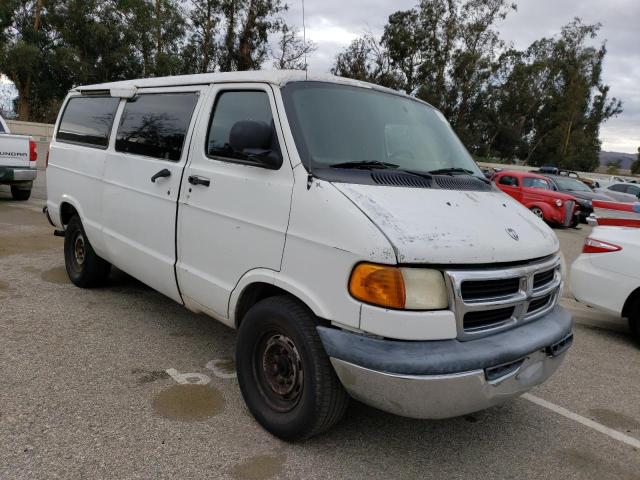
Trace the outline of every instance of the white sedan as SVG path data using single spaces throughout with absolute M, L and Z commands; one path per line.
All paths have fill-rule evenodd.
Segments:
M 630 327 L 636 338 L 640 341 L 640 228 L 612 226 L 596 226 L 585 241 L 583 252 L 572 265 L 570 279 L 572 292 L 577 300 L 599 310 L 623 317 L 628 318 Z

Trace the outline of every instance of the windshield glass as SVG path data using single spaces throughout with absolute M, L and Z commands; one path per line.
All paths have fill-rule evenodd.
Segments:
M 585 191 L 590 192 L 591 190 L 588 186 L 581 182 L 577 180 L 570 178 L 563 178 L 559 177 L 554 179 L 560 190 L 581 191 Z
M 292 82 L 283 87 L 285 106 L 298 150 L 305 165 L 311 169 L 331 167 L 346 168 L 395 168 L 414 171 L 459 174 L 469 173 L 484 177 L 475 163 L 440 112 L 423 103 L 406 97 L 365 88 L 322 82 Z
M 535 177 L 523 177 L 523 187 L 538 188 L 549 190 L 551 190 L 551 187 L 547 180 Z

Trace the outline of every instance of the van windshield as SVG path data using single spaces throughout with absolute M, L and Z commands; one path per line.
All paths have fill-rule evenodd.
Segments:
M 399 95 L 366 88 L 331 83 L 306 81 L 289 83 L 282 90 L 287 114 L 298 150 L 304 164 L 312 170 L 316 168 L 390 168 L 425 173 L 471 174 L 483 177 L 481 172 L 444 117 L 440 112 L 424 103 Z

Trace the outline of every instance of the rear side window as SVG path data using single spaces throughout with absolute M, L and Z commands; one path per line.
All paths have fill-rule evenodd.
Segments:
M 620 184 L 616 184 L 609 187 L 607 187 L 611 190 L 619 192 L 624 192 L 626 189 L 625 185 Z
M 504 176 L 500 178 L 499 183 L 500 184 L 510 186 L 518 186 L 518 180 L 514 177 L 508 176 Z
M 111 97 L 80 97 L 72 97 L 67 103 L 62 116 L 56 137 L 56 141 L 81 144 L 106 149 L 109 142 L 109 136 L 115 115 L 120 99 Z
M 186 135 L 198 97 L 196 93 L 164 93 L 162 94 L 141 94 L 127 101 L 120 122 L 116 138 L 116 151 L 129 153 L 173 161 L 178 161 L 181 157 Z
M 253 121 L 265 123 L 272 129 L 272 142 L 277 142 L 273 124 L 273 118 L 267 93 L 263 91 L 226 91 L 218 95 L 209 129 L 207 140 L 207 155 L 240 160 L 246 159 L 242 152 L 235 152 L 229 144 L 230 132 L 235 123 L 242 121 Z M 271 150 L 278 150 L 277 145 L 271 145 Z

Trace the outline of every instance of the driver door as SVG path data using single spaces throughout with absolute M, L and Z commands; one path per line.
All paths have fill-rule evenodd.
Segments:
M 268 84 L 214 85 L 203 109 L 203 119 L 194 137 L 191 159 L 185 170 L 179 204 L 177 245 L 178 250 L 177 275 L 184 301 L 191 309 L 204 311 L 217 317 L 228 318 L 228 304 L 231 292 L 244 274 L 253 269 L 280 270 L 288 223 L 293 182 L 293 172 L 285 149 L 278 146 L 284 144 L 272 90 Z M 229 136 L 234 123 L 247 121 L 262 122 L 272 126 L 273 149 L 282 155 L 282 165 L 277 169 L 269 169 L 259 162 L 243 158 L 230 148 Z

